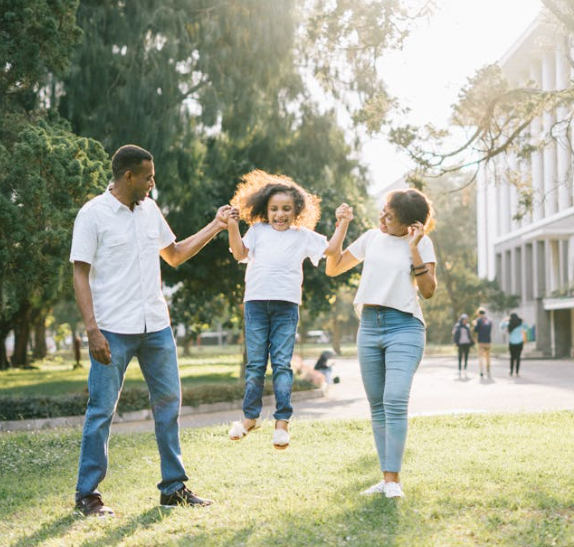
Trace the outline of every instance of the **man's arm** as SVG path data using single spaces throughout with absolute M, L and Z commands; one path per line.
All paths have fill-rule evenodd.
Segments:
M 109 345 L 96 323 L 91 290 L 89 283 L 89 276 L 91 265 L 85 262 L 75 261 L 73 269 L 73 280 L 77 303 L 84 321 L 88 338 L 89 346 L 89 350 L 92 357 L 102 364 L 107 365 L 111 363 L 111 353 Z
M 227 228 L 227 220 L 231 207 L 227 205 L 219 208 L 215 218 L 207 225 L 195 234 L 180 242 L 175 242 L 160 251 L 160 255 L 171 267 L 177 267 L 195 255 L 220 232 Z

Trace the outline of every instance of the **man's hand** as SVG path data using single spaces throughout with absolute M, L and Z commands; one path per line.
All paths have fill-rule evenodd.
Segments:
M 99 329 L 97 329 L 92 331 L 88 332 L 88 336 L 89 350 L 92 357 L 101 364 L 108 365 L 111 363 L 111 351 L 108 342 Z
M 218 229 L 222 230 L 226 230 L 228 226 L 228 220 L 232 209 L 230 205 L 224 205 L 218 209 L 215 219 L 215 222 Z

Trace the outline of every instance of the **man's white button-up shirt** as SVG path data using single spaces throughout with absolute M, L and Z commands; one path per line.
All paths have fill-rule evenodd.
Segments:
M 170 324 L 168 308 L 161 289 L 160 250 L 174 242 L 176 238 L 155 202 L 147 197 L 132 211 L 113 196 L 108 188 L 106 192 L 86 203 L 79 212 L 75 221 L 70 259 L 71 262 L 80 261 L 91 265 L 89 281 L 91 289 L 96 321 L 100 329 L 121 334 L 136 334 L 162 330 Z

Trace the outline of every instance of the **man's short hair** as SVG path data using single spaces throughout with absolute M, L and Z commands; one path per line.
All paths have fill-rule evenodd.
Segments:
M 112 172 L 114 180 L 118 180 L 124 175 L 126 171 L 135 171 L 141 164 L 144 160 L 152 161 L 153 157 L 151 153 L 144 149 L 138 146 L 129 144 L 121 147 L 115 152 L 112 158 Z

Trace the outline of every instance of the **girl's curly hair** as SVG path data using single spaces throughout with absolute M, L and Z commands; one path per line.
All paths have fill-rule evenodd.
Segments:
M 234 207 L 240 210 L 240 218 L 251 225 L 257 222 L 268 222 L 267 209 L 269 200 L 273 195 L 282 193 L 291 195 L 293 199 L 295 218 L 293 225 L 314 229 L 320 217 L 320 198 L 308 192 L 287 176 L 279 175 L 272 175 L 262 170 L 255 170 L 244 175 L 230 203 Z

